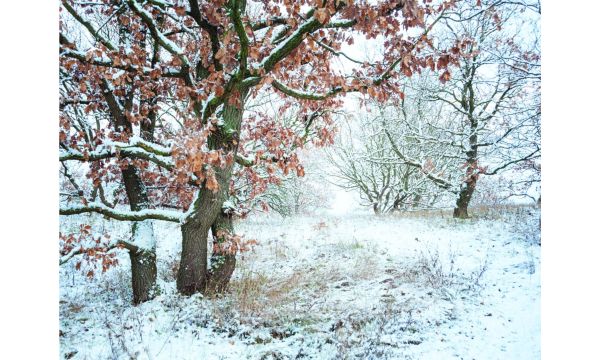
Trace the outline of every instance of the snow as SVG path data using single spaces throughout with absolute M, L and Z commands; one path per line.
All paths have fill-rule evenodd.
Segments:
M 153 220 L 145 220 L 141 221 L 135 222 L 133 226 L 132 243 L 136 246 L 141 250 L 152 250 L 156 248 L 156 240 L 154 235 Z
M 239 255 L 230 294 L 222 298 L 182 297 L 176 294 L 173 267 L 178 262 L 181 242 L 179 227 L 175 223 L 155 222 L 154 228 L 157 245 L 160 296 L 138 307 L 130 306 L 128 256 L 120 256 L 121 265 L 92 280 L 73 270 L 71 262 L 61 268 L 60 300 L 61 357 L 71 353 L 74 359 L 100 358 L 175 359 L 292 359 L 303 356 L 308 359 L 364 358 L 415 359 L 540 359 L 540 282 L 539 209 L 530 207 L 516 207 L 509 210 L 486 212 L 475 219 L 454 220 L 445 212 L 431 212 L 418 215 L 377 217 L 366 211 L 356 210 L 282 219 L 273 215 L 252 217 L 235 223 L 236 231 L 260 242 L 253 251 Z M 109 222 L 115 234 L 122 234 L 128 223 Z
M 122 69 L 113 74 L 112 78 L 113 80 L 118 78 L 125 74 L 126 72 L 126 71 Z
M 177 44 L 170 40 L 160 31 L 156 31 L 156 35 L 159 39 L 161 43 L 169 52 L 173 53 L 179 57 L 186 67 L 192 67 L 188 59 L 184 55 L 183 51 Z M 151 27 L 158 29 L 158 27 L 155 23 L 151 14 L 143 8 L 141 4 L 137 3 L 137 1 L 133 1 L 129 4 L 131 4 L 135 10 L 137 12 L 149 23 Z
M 187 215 L 184 213 L 178 211 L 159 209 L 144 209 L 136 211 L 127 210 L 123 209 L 111 208 L 99 202 L 90 202 L 86 205 L 76 204 L 66 205 L 60 207 L 60 213 L 71 215 L 77 213 L 95 212 L 104 214 L 107 216 L 118 219 L 137 220 L 158 219 L 181 223 Z

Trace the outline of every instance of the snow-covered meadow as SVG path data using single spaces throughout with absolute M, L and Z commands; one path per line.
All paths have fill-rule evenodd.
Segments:
M 221 298 L 183 297 L 176 293 L 175 278 L 181 243 L 180 232 L 175 224 L 155 222 L 158 245 L 158 274 L 161 293 L 153 300 L 136 307 L 131 305 L 129 260 L 124 250 L 119 257 L 120 265 L 90 280 L 71 261 L 60 268 L 60 357 L 76 359 L 467 359 L 540 359 L 540 255 L 539 208 L 524 206 L 475 212 L 474 219 L 456 220 L 447 213 L 438 211 L 405 216 L 375 216 L 371 213 L 358 210 L 343 214 L 326 214 L 285 218 L 274 215 L 253 216 L 235 223 L 236 231 L 259 242 L 253 251 L 240 254 L 228 295 Z M 109 227 L 114 237 L 126 234 L 127 226 L 97 218 L 92 223 L 94 227 Z M 70 227 L 70 218 L 60 226 Z

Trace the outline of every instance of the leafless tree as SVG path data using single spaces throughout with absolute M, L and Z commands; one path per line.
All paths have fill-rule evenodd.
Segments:
M 442 21 L 444 25 L 438 33 L 441 45 L 463 41 L 459 49 L 461 56 L 456 68 L 441 74 L 443 85 L 433 79 L 434 71 L 425 71 L 406 83 L 404 98 L 383 108 L 381 127 L 397 160 L 421 170 L 438 186 L 457 195 L 454 217 L 468 218 L 468 207 L 481 175 L 491 176 L 526 167 L 531 175 L 522 181 L 522 185 L 539 182 L 540 130 L 540 58 L 537 38 L 535 33 L 527 38 L 520 38 L 515 34 L 526 24 L 535 30 L 535 23 L 530 14 L 522 15 L 522 5 L 502 2 L 484 3 L 481 8 L 463 4 L 447 14 Z M 457 178 L 457 169 L 462 173 Z
M 423 169 L 391 156 L 394 152 L 391 146 L 397 145 L 388 141 L 389 132 L 381 126 L 384 124 L 385 109 L 371 103 L 372 112 L 359 115 L 355 122 L 357 129 L 353 130 L 349 127 L 340 136 L 334 148 L 328 152 L 328 158 L 334 169 L 331 175 L 335 180 L 336 185 L 345 189 L 358 191 L 363 205 L 372 207 L 374 212 L 378 214 L 404 210 L 429 208 L 434 205 L 440 194 L 440 189 L 428 181 L 427 174 Z M 412 148 L 408 142 L 402 144 L 413 149 L 421 149 L 413 145 Z

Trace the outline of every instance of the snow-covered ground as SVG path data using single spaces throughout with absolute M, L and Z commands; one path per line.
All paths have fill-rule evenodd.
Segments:
M 200 296 L 182 297 L 176 295 L 174 277 L 180 243 L 179 231 L 175 225 L 156 222 L 155 229 L 158 238 L 159 282 L 162 293 L 154 300 L 137 307 L 130 306 L 128 256 L 122 255 L 120 266 L 92 280 L 74 269 L 73 261 L 61 267 L 60 300 L 61 353 L 63 357 L 77 359 L 377 359 L 540 359 L 540 280 L 539 209 L 524 207 L 489 213 L 470 220 L 456 220 L 438 213 L 409 217 L 388 216 L 380 218 L 357 210 L 347 214 L 335 214 L 282 219 L 274 216 L 255 217 L 236 223 L 236 231 L 260 243 L 255 249 L 240 256 L 229 295 L 219 299 L 204 299 Z

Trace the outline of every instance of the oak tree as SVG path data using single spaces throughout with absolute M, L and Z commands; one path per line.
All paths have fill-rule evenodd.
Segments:
M 177 290 L 184 295 L 202 292 L 211 287 L 222 288 L 233 270 L 236 246 L 218 246 L 233 249 L 223 271 L 208 268 L 208 236 L 211 226 L 218 243 L 236 241 L 224 203 L 230 194 L 235 163 L 250 169 L 258 167 L 301 174 L 303 169 L 294 151 L 302 147 L 301 135 L 275 123 L 267 117 L 245 117 L 245 105 L 263 91 L 276 93 L 286 106 L 299 105 L 298 118 L 304 120 L 306 128 L 318 128 L 316 143 L 331 143 L 333 134 L 331 110 L 343 106 L 342 95 L 351 92 L 359 92 L 381 101 L 399 92 L 398 80 L 428 65 L 443 69 L 454 55 L 452 51 L 438 48 L 431 51 L 430 31 L 453 1 L 435 4 L 410 0 L 372 2 L 347 0 L 321 1 L 171 0 L 102 0 L 81 2 L 61 0 L 60 69 L 62 88 L 59 140 L 62 163 L 85 162 L 87 166 L 88 192 L 63 199 L 60 210 L 61 215 L 98 213 L 115 220 L 132 222 L 132 238 L 124 243 L 132 259 L 132 282 L 134 286 L 134 303 L 151 299 L 156 276 L 154 221 L 168 221 L 181 224 L 182 250 L 177 282 Z M 368 41 L 379 37 L 384 39 L 384 53 L 377 61 L 365 62 L 348 56 L 345 50 L 359 36 Z M 115 190 L 115 196 L 105 201 L 91 193 L 109 187 Z M 249 140 L 261 144 L 252 152 L 245 145 Z M 209 282 L 225 277 L 217 287 Z

